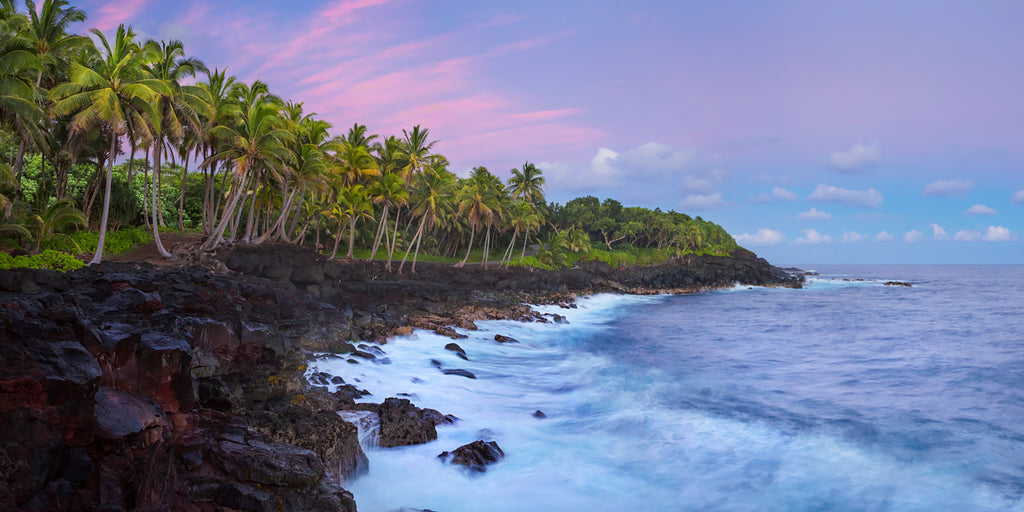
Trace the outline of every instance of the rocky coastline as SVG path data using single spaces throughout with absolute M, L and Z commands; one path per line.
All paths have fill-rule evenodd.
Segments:
M 137 510 L 210 511 L 230 510 L 253 511 L 290 510 L 355 511 L 357 498 L 343 489 L 344 483 L 367 469 L 355 427 L 336 413 L 340 410 L 372 411 L 381 419 L 381 447 L 420 443 L 436 438 L 435 426 L 452 420 L 439 411 L 420 409 L 405 399 L 389 398 L 378 404 L 355 404 L 359 391 L 350 385 L 331 395 L 305 381 L 306 362 L 315 351 L 373 356 L 351 342 L 385 343 L 388 337 L 421 328 L 457 337 L 453 328 L 475 329 L 474 321 L 488 319 L 544 320 L 526 303 L 569 303 L 577 294 L 691 292 L 736 284 L 799 287 L 801 280 L 741 249 L 731 257 L 689 256 L 658 266 L 613 269 L 597 263 L 564 270 L 452 268 L 448 265 L 419 263 L 417 273 L 389 274 L 380 263 L 328 261 L 309 250 L 283 246 L 236 246 L 205 266 L 158 268 L 147 264 L 109 263 L 64 274 L 38 270 L 0 271 L 0 417 L 0 510 L 105 512 Z

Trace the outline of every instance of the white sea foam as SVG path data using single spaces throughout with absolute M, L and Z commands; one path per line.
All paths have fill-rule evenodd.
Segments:
M 423 330 L 381 346 L 393 364 L 323 359 L 312 361 L 309 372 L 326 371 L 374 393 L 362 401 L 379 402 L 390 396 L 409 396 L 415 404 L 460 417 L 455 425 L 438 427 L 438 440 L 420 446 L 380 449 L 367 442 L 369 474 L 347 484 L 362 511 L 386 511 L 409 507 L 448 511 L 595 510 L 661 511 L 666 510 L 1024 510 L 1024 506 L 945 468 L 905 459 L 818 432 L 789 432 L 762 421 L 744 421 L 694 409 L 666 407 L 659 399 L 678 385 L 657 369 L 625 369 L 612 354 L 582 349 L 592 337 L 602 334 L 629 305 L 654 304 L 669 298 L 600 295 L 580 300 L 578 310 L 543 305 L 539 311 L 566 316 L 568 324 L 498 321 L 478 322 L 479 331 L 462 331 L 469 338 L 455 341 L 468 353 L 468 362 L 443 347 L 452 340 Z M 507 457 L 480 476 L 443 464 L 435 456 L 485 436 L 498 442 Z M 442 367 L 472 371 L 478 379 L 442 374 L 431 361 L 440 361 Z M 519 343 L 496 343 L 495 333 L 517 338 Z M 549 417 L 541 420 L 531 416 L 539 408 Z M 836 282 L 816 279 L 814 285 Z

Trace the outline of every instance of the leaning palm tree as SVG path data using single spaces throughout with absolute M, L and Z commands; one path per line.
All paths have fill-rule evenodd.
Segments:
M 202 245 L 201 250 L 208 252 L 214 250 L 218 246 L 239 202 L 248 192 L 250 186 L 259 173 L 291 159 L 292 155 L 288 146 L 295 136 L 287 130 L 275 103 L 266 100 L 266 95 L 263 100 L 252 101 L 239 113 L 235 122 L 214 127 L 210 134 L 225 142 L 220 151 L 207 159 L 203 165 L 219 160 L 230 162 L 234 169 L 234 176 L 231 192 L 220 221 Z
M 411 270 L 414 274 L 416 261 L 425 228 L 432 229 L 437 225 L 443 223 L 452 208 L 452 202 L 456 181 L 455 175 L 444 168 L 441 161 L 437 160 L 422 173 L 417 176 L 414 194 L 416 198 L 413 215 L 421 217 L 419 226 L 397 271 L 401 273 L 410 252 L 415 248 Z
M 368 260 L 372 261 L 376 255 L 383 238 L 386 243 L 389 256 L 392 251 L 392 244 L 387 232 L 389 208 L 393 205 L 397 207 L 408 205 L 409 193 L 402 178 L 393 172 L 382 176 L 373 182 L 368 190 L 369 194 L 375 203 L 383 205 L 382 211 L 375 240 Z M 395 223 L 399 223 L 399 218 L 396 213 Z M 390 257 L 389 259 L 388 269 L 390 272 Z
M 508 210 L 508 225 L 515 230 L 508 247 L 505 252 L 501 263 L 506 266 L 510 265 L 513 255 L 514 247 L 520 232 L 528 232 L 532 228 L 538 228 L 540 225 L 540 217 L 533 206 L 523 200 L 516 200 Z M 524 254 L 525 252 L 525 239 L 524 237 Z M 525 257 L 525 253 L 520 261 Z
M 56 115 L 73 114 L 70 124 L 72 134 L 81 134 L 97 127 L 105 128 L 110 137 L 104 196 L 98 245 L 90 264 L 100 263 L 102 258 L 109 213 L 113 164 L 117 154 L 118 138 L 126 132 L 129 117 L 140 116 L 152 118 L 157 116 L 156 106 L 159 96 L 170 92 L 164 82 L 153 78 L 144 70 L 143 55 L 134 39 L 136 33 L 122 25 L 117 28 L 112 44 L 99 30 L 92 30 L 103 46 L 102 52 L 94 46 L 87 46 L 85 51 L 99 54 L 97 58 L 89 59 L 95 68 L 89 68 L 77 62 L 70 67 L 70 81 L 56 86 L 50 93 L 50 98 L 56 101 L 53 110 Z
M 372 203 L 365 189 L 362 185 L 355 185 L 355 186 L 341 190 L 338 195 L 338 204 L 341 206 L 344 217 L 348 220 L 349 224 L 348 252 L 346 258 L 350 260 L 354 259 L 354 240 L 356 223 L 361 219 L 372 219 Z M 337 240 L 334 248 L 336 253 Z M 335 253 L 332 253 L 332 259 Z
M 532 210 L 537 217 L 537 224 L 543 223 L 543 216 L 538 207 L 544 204 L 543 188 L 545 181 L 541 170 L 527 160 L 521 169 L 512 169 L 513 176 L 509 179 L 508 186 L 511 198 L 523 200 Z M 526 225 L 524 233 L 523 247 L 520 260 L 520 264 L 525 257 L 526 248 L 529 241 L 531 225 Z

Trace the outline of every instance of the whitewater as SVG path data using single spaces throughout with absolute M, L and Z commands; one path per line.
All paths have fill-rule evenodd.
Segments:
M 326 372 L 373 393 L 360 401 L 378 402 L 395 395 L 460 418 L 456 424 L 438 426 L 438 439 L 422 446 L 375 448 L 370 434 L 363 436 L 369 472 L 345 483 L 363 512 L 390 511 L 405 507 L 441 511 L 604 510 L 657 511 L 1024 511 L 1024 266 L 921 266 L 821 266 L 803 290 L 744 287 L 678 296 L 599 295 L 578 300 L 576 310 L 540 305 L 541 313 L 565 315 L 567 323 L 480 322 L 457 343 L 467 352 L 468 362 L 443 347 L 453 340 L 423 330 L 388 342 L 376 362 L 321 358 L 311 361 L 309 372 Z M 507 457 L 481 475 L 442 463 L 437 455 L 478 439 L 497 441 Z M 477 379 L 442 374 L 443 369 L 468 369 Z M 911 282 L 912 287 L 884 286 L 889 279 Z M 497 343 L 495 334 L 514 337 L 519 343 Z

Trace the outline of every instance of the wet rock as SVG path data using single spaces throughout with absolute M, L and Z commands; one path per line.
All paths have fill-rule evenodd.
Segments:
M 886 286 L 896 286 L 909 287 L 913 286 L 911 284 L 907 282 L 895 281 L 888 281 L 883 284 Z
M 330 379 L 330 383 L 341 385 L 339 384 L 344 384 L 345 382 L 343 378 L 339 376 L 335 376 Z
M 468 338 L 468 335 L 464 335 L 457 332 L 451 326 L 447 326 L 435 328 L 434 332 L 440 335 L 448 337 L 452 339 L 463 339 Z
M 569 323 L 565 316 L 564 316 L 557 314 L 552 314 L 552 318 L 555 324 L 567 324 Z
M 497 462 L 504 458 L 504 453 L 495 441 L 488 441 L 478 440 L 463 446 L 456 449 L 452 452 L 445 451 L 438 455 L 438 458 L 446 462 L 464 466 L 470 470 L 481 473 L 486 472 L 486 466 Z
M 544 412 L 540 410 L 536 410 L 532 415 L 534 417 L 539 419 L 543 419 L 547 418 L 547 416 Z
M 449 414 L 446 415 L 434 409 L 424 408 L 423 411 L 423 417 L 428 420 L 434 423 L 435 426 L 442 425 L 453 424 L 459 420 L 456 416 Z
M 379 443 L 381 447 L 390 447 L 420 444 L 437 439 L 435 424 L 421 409 L 415 406 L 407 399 L 393 398 L 388 398 L 376 408 L 380 419 L 380 438 Z
M 466 353 L 458 344 L 454 343 L 448 343 L 444 348 L 450 351 L 455 352 L 457 356 L 464 360 L 468 360 Z
M 500 343 L 520 343 L 517 339 L 499 334 L 494 335 L 494 340 Z
M 476 375 L 467 370 L 461 369 L 441 369 L 442 373 L 446 375 L 452 375 L 465 377 L 471 379 L 476 379 Z

